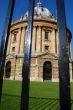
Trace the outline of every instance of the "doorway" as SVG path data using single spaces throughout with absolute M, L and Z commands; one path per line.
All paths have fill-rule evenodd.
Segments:
M 50 61 L 46 61 L 43 66 L 43 80 L 51 80 L 52 78 L 52 65 Z
M 5 74 L 5 78 L 10 78 L 11 70 L 11 62 L 9 60 L 6 64 Z

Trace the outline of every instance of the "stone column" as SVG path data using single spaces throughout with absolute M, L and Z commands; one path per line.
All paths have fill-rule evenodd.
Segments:
M 70 45 L 70 56 L 72 59 L 72 51 L 71 42 Z
M 70 81 L 72 81 L 72 63 L 70 61 L 69 65 L 69 69 L 70 75 Z
M 11 44 L 12 38 L 12 34 L 10 32 L 8 44 L 7 53 L 8 55 L 10 52 Z
M 14 34 L 12 32 L 11 36 L 8 37 L 11 37 L 10 42 L 10 46 L 8 45 L 10 48 L 9 49 L 9 53 L 12 54 L 12 53 L 13 41 Z
M 42 43 L 41 37 L 42 33 L 41 35 L 41 27 L 38 27 L 37 31 L 37 35 L 36 44 L 36 52 L 41 52 L 41 41 Z
M 57 54 L 59 54 L 59 35 L 57 30 L 56 34 L 57 44 Z
M 20 47 L 20 41 L 21 33 L 21 29 L 19 29 L 17 34 L 17 38 L 16 49 L 16 53 L 19 53 Z
M 43 29 L 42 30 L 42 52 L 44 52 L 44 41 L 45 33 Z
M 26 28 L 24 26 L 22 29 L 21 39 L 20 52 L 21 53 L 25 52 L 24 51 L 25 42 L 26 32 Z
M 57 53 L 57 30 L 55 30 L 55 53 Z
M 52 53 L 56 53 L 55 48 L 55 30 L 53 28 L 52 35 Z
M 36 27 L 33 28 L 33 32 L 32 43 L 32 53 L 36 52 L 35 51 L 36 45 L 35 47 L 36 43 Z

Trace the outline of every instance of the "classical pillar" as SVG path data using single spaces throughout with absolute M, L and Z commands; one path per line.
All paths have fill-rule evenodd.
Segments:
M 59 34 L 57 30 L 56 34 L 57 46 L 57 54 L 59 54 Z
M 72 51 L 71 42 L 70 45 L 70 56 L 72 59 Z
M 34 53 L 36 49 L 36 27 L 34 25 L 33 29 L 33 33 L 32 42 L 32 53 Z
M 44 52 L 44 41 L 45 33 L 43 29 L 42 30 L 42 52 Z
M 12 50 L 13 44 L 13 37 L 14 37 L 13 33 L 9 36 L 10 42 L 10 47 L 8 44 L 9 48 L 9 53 L 12 54 Z
M 55 30 L 55 53 L 57 53 L 57 30 Z
M 41 41 L 42 43 L 41 36 L 42 38 L 41 34 L 42 36 L 41 32 L 42 34 L 41 27 L 38 27 L 37 31 L 37 35 L 36 44 L 36 52 L 41 52 Z
M 25 52 L 24 51 L 25 42 L 26 32 L 26 27 L 23 27 L 22 30 L 21 39 L 20 52 L 21 53 Z
M 70 77 L 70 81 L 72 81 L 72 63 L 70 61 L 69 65 Z
M 55 47 L 56 49 L 55 42 L 55 30 L 53 28 L 52 35 L 52 49 L 53 53 L 57 53 L 56 52 L 55 49 L 56 51 Z
M 8 44 L 7 53 L 8 55 L 10 52 L 11 44 L 12 38 L 12 34 L 10 32 Z
M 19 29 L 17 34 L 17 38 L 16 49 L 16 53 L 19 53 L 20 47 L 20 41 L 21 33 L 21 29 Z

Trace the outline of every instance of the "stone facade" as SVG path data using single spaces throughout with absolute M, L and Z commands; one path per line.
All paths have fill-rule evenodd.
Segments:
M 57 20 L 55 20 L 55 19 L 49 11 L 49 10 L 44 8 L 41 3 L 38 3 L 36 7 L 35 6 L 34 21 L 33 31 L 32 44 L 32 56 L 31 60 L 30 75 L 30 80 L 33 81 L 42 81 L 46 80 L 49 81 L 58 81 L 59 79 L 59 67 L 58 63 L 59 53 L 59 40 L 57 24 Z M 27 12 L 24 17 L 23 17 L 19 20 L 16 21 L 12 23 L 10 31 L 9 40 L 8 44 L 7 55 L 6 59 L 5 66 L 4 78 L 20 80 L 22 79 L 22 71 L 24 55 L 26 42 L 27 32 L 28 34 L 27 25 L 28 12 Z M 72 56 L 70 43 L 71 41 L 71 33 L 67 28 L 67 35 L 69 52 L 70 60 L 70 77 L 71 81 L 73 80 L 72 71 Z M 41 10 L 41 11 L 37 12 L 36 9 L 37 8 Z M 43 11 L 44 9 L 44 12 L 41 12 Z M 40 12 L 40 14 L 38 13 Z

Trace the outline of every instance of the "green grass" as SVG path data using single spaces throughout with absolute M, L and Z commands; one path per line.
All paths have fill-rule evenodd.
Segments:
M 39 82 L 31 82 L 30 85 L 30 92 L 29 96 L 30 94 L 29 103 L 29 110 L 59 110 L 59 85 L 58 83 L 44 82 L 45 83 Z M 20 106 L 21 90 L 21 83 L 22 85 L 21 81 L 9 81 L 5 80 L 3 84 L 3 91 L 2 95 L 3 93 L 2 97 L 1 106 L 0 110 L 20 110 Z M 72 95 L 73 87 L 73 83 L 71 83 L 71 97 L 73 101 L 73 93 Z M 72 105 L 72 110 L 73 110 L 73 106 Z

